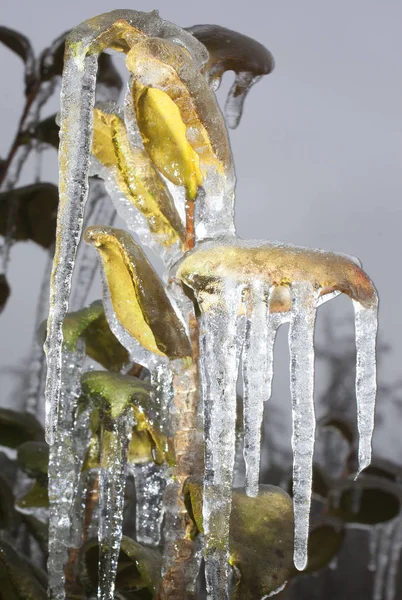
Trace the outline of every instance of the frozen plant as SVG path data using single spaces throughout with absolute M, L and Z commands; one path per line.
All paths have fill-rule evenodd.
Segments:
M 67 36 L 61 94 L 59 164 L 60 192 L 47 333 L 46 438 L 50 448 L 50 495 L 49 592 L 52 599 L 62 600 L 71 582 L 90 594 L 91 533 L 97 526 L 99 562 L 98 599 L 110 600 L 125 593 L 122 554 L 135 562 L 142 588 L 160 600 L 195 598 L 202 555 L 208 600 L 228 600 L 234 578 L 234 598 L 261 598 L 281 590 L 292 575 L 292 560 L 299 571 L 307 566 L 315 429 L 314 396 L 314 327 L 317 307 L 343 292 L 354 303 L 356 339 L 356 390 L 359 435 L 359 472 L 370 464 L 376 390 L 377 293 L 357 259 L 341 254 L 271 242 L 245 241 L 236 236 L 234 222 L 235 174 L 226 125 L 214 95 L 224 71 L 235 70 L 236 77 L 224 110 L 230 128 L 239 124 L 245 98 L 252 85 L 275 66 L 270 52 L 252 39 L 218 26 L 199 26 L 184 30 L 161 19 L 157 13 L 117 10 L 83 22 Z M 293 523 L 291 499 L 281 489 L 259 484 L 261 432 L 264 402 L 270 400 L 275 336 L 280 325 L 289 322 L 290 373 L 293 420 Z M 85 287 L 74 294 L 74 313 L 67 313 L 78 246 L 81 237 L 90 176 L 102 178 L 115 209 L 133 235 L 110 226 L 111 214 L 95 205 L 110 201 L 99 195 L 90 209 L 110 222 L 88 226 L 83 239 L 97 251 L 103 280 L 103 301 L 86 308 L 75 304 L 88 293 Z M 98 59 L 106 49 L 125 53 L 129 81 L 122 105 L 96 98 Z M 236 384 L 242 364 L 246 489 L 233 489 L 236 433 Z M 124 536 L 125 480 L 133 473 L 137 492 L 136 541 Z M 140 246 L 148 246 L 161 257 L 165 269 L 161 280 Z M 94 273 L 89 253 L 77 262 L 80 286 Z M 87 368 L 85 354 L 101 364 L 105 370 Z M 84 555 L 84 573 L 77 566 L 78 554 Z M 262 567 L 261 557 L 271 557 Z

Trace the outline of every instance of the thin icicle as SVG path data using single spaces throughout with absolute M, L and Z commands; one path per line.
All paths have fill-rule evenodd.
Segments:
M 92 133 L 92 127 L 96 80 L 98 64 L 96 55 L 91 54 L 84 57 L 67 56 L 64 67 L 61 95 L 59 161 L 60 169 L 60 181 L 59 185 L 60 195 L 56 236 L 56 248 L 51 280 L 49 316 L 45 349 L 47 360 L 46 401 L 46 438 L 49 444 L 53 444 L 57 426 L 61 381 L 63 335 L 62 331 L 63 321 L 67 311 L 77 247 L 81 234 L 85 202 L 88 194 L 88 175 Z
M 385 523 L 381 526 L 375 574 L 373 592 L 373 600 L 383 600 L 385 591 L 384 586 L 391 546 L 392 537 L 395 526 L 395 521 L 392 521 Z
M 244 408 L 244 452 L 246 468 L 246 493 L 250 496 L 257 496 L 258 492 L 261 448 L 261 430 L 263 418 L 264 402 L 270 399 L 272 389 L 273 367 L 273 351 L 277 330 L 281 322 L 280 315 L 270 314 L 268 309 L 269 297 L 269 289 L 267 285 L 258 280 L 250 284 L 248 306 L 248 319 L 245 344 L 243 354 Z
M 75 279 L 70 301 L 70 310 L 78 310 L 86 304 L 97 270 L 98 264 L 97 256 L 92 247 L 84 243 L 78 251 L 77 260 L 76 279 Z M 88 214 L 86 220 L 86 227 L 91 224 L 112 225 L 116 215 L 116 212 L 112 203 L 104 188 L 103 182 L 91 179 L 88 204 Z
M 307 551 L 311 498 L 313 458 L 315 435 L 314 382 L 314 329 L 315 325 L 317 293 L 310 282 L 297 282 L 291 284 L 292 308 L 289 335 L 292 409 L 293 431 L 292 436 L 293 458 L 293 495 L 295 526 L 294 557 L 295 567 L 299 570 L 303 570 L 307 563 Z
M 80 387 L 80 377 L 83 358 L 83 348 L 76 352 L 63 352 L 63 374 L 61 384 L 61 399 L 59 418 L 59 425 L 54 444 L 50 447 L 49 462 L 49 554 L 48 562 L 49 589 L 52 600 L 63 600 L 65 596 L 64 582 L 65 584 L 64 567 L 68 558 L 68 549 L 70 545 L 72 509 L 81 467 L 76 460 L 73 416 L 77 403 Z
M 376 568 L 377 553 L 380 534 L 382 525 L 375 525 L 369 529 L 369 560 L 367 568 L 370 572 L 375 572 Z
M 230 89 L 225 106 L 225 116 L 228 126 L 233 129 L 237 127 L 240 121 L 243 111 L 244 103 L 247 95 L 251 88 L 261 77 L 249 72 L 240 72 L 236 74 L 235 81 Z
M 207 307 L 200 320 L 200 365 L 202 376 L 202 390 L 204 406 L 205 456 L 205 466 L 203 516 L 205 536 L 205 570 L 208 598 L 212 600 L 226 600 L 228 596 L 227 582 L 228 570 L 227 566 L 229 525 L 234 460 L 235 456 L 236 388 L 237 375 L 236 364 L 236 321 L 243 287 L 229 280 L 224 280 L 219 297 L 208 297 L 213 303 Z
M 377 300 L 373 306 L 366 308 L 354 301 L 355 315 L 356 345 L 356 392 L 359 439 L 359 467 L 358 474 L 371 463 L 371 447 L 374 424 L 377 385 L 376 378 L 376 340 L 378 323 L 377 310 Z
M 385 588 L 385 600 L 395 600 L 396 596 L 398 580 L 400 561 L 402 546 L 402 515 L 398 515 L 391 544 L 389 560 Z
M 151 462 L 140 465 L 134 465 L 134 473 L 137 505 L 136 506 L 136 538 L 138 542 L 149 545 L 158 546 L 161 539 L 161 528 L 163 516 L 162 505 L 162 500 L 166 482 L 166 475 L 165 468 Z
M 99 487 L 99 506 L 100 520 L 98 533 L 99 547 L 99 577 L 98 600 L 114 600 L 115 581 L 122 533 L 124 498 L 126 476 L 127 452 L 132 430 L 133 423 L 129 413 L 124 412 L 112 422 L 111 430 L 103 429 L 101 436 L 101 463 Z

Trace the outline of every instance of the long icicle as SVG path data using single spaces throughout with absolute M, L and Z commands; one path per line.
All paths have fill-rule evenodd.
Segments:
M 72 51 L 67 42 L 61 93 L 59 163 L 60 172 L 59 191 L 60 195 L 56 236 L 56 246 L 51 279 L 50 296 L 50 305 L 45 350 L 47 358 L 46 403 L 46 438 L 50 446 L 54 442 L 61 388 L 62 350 L 63 337 L 62 328 L 64 318 L 67 311 L 74 265 L 78 243 L 81 235 L 85 202 L 88 194 L 88 178 L 89 162 L 92 138 L 92 128 L 96 81 L 98 63 L 96 55 L 78 56 L 71 56 Z
M 233 471 L 235 452 L 236 392 L 237 373 L 236 364 L 236 324 L 242 289 L 237 283 L 229 280 L 223 282 L 221 292 L 201 316 L 200 325 L 200 364 L 202 375 L 202 388 L 204 407 L 205 455 L 205 466 L 203 512 L 203 520 L 205 536 L 205 571 L 208 599 L 213 600 L 228 600 L 227 582 L 228 574 L 228 543 Z
M 249 292 L 248 317 L 246 336 L 243 352 L 244 411 L 244 453 L 246 469 L 246 493 L 250 496 L 257 496 L 258 490 L 261 449 L 261 430 L 263 418 L 264 402 L 270 399 L 272 391 L 273 367 L 273 352 L 276 335 L 278 328 L 282 322 L 282 318 L 280 314 L 269 313 L 270 296 L 274 288 L 269 288 L 260 281 L 256 281 L 251 284 Z
M 136 498 L 136 538 L 139 543 L 155 546 L 159 545 L 161 538 L 161 528 L 163 516 L 162 505 L 163 494 L 166 482 L 166 468 L 151 462 L 147 463 L 134 466 L 133 470 L 135 482 Z
M 376 297 L 374 304 L 367 309 L 354 300 L 356 341 L 356 393 L 359 440 L 359 449 L 358 453 L 359 463 L 358 474 L 371 463 L 371 446 L 374 427 L 376 393 L 377 389 L 376 374 L 376 340 L 378 324 L 378 305 Z
M 295 567 L 299 570 L 303 570 L 307 563 L 307 552 L 311 498 L 313 457 L 315 436 L 314 381 L 314 329 L 315 325 L 317 293 L 310 282 L 296 282 L 291 284 L 292 307 L 289 334 L 290 364 L 290 383 L 292 402 L 292 411 L 293 429 L 292 436 L 293 458 L 293 496 L 295 527 L 294 556 Z
M 99 548 L 99 577 L 98 600 L 114 600 L 115 581 L 122 534 L 125 482 L 126 483 L 127 452 L 132 430 L 133 422 L 132 416 L 125 411 L 112 422 L 111 430 L 107 430 L 103 426 L 101 436 L 102 440 L 101 463 L 99 486 L 99 506 L 100 520 L 98 532 Z

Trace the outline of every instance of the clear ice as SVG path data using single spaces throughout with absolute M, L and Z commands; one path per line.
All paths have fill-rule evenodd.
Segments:
M 164 468 L 152 462 L 139 465 L 135 465 L 133 469 L 135 482 L 136 496 L 136 538 L 138 542 L 153 546 L 158 546 L 161 540 L 161 529 L 163 516 L 162 505 L 162 501 L 164 490 L 166 483 L 166 473 Z

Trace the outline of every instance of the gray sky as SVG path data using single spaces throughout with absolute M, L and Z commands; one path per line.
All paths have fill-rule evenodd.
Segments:
M 402 58 L 402 3 L 398 0 L 339 0 L 335 2 L 316 0 L 248 0 L 242 3 L 232 0 L 218 0 L 155 2 L 137 1 L 134 9 L 147 11 L 158 7 L 163 18 L 184 26 L 200 23 L 217 23 L 252 36 L 264 44 L 274 53 L 276 69 L 252 90 L 247 101 L 242 122 L 231 138 L 238 177 L 236 219 L 239 235 L 244 238 L 271 239 L 344 252 L 358 256 L 378 289 L 380 300 L 380 330 L 383 340 L 392 344 L 393 350 L 382 366 L 380 378 L 388 382 L 400 377 L 402 319 L 400 313 L 401 200 L 402 92 L 401 66 Z M 13 250 L 10 277 L 13 295 L 0 320 L 1 339 L 0 362 L 7 365 L 19 363 L 28 350 L 32 333 L 35 302 L 45 259 L 43 251 L 31 244 L 19 244 Z M 0 23 L 27 34 L 38 52 L 63 31 L 96 14 L 117 8 L 117 4 L 103 0 L 61 2 L 16 0 L 2 5 Z M 22 69 L 19 59 L 0 46 L 0 63 L 3 75 L 0 96 L 2 135 L 0 139 L 0 156 L 6 155 L 22 108 Z M 383 454 L 402 460 L 402 443 L 399 432 L 389 427 L 398 414 L 384 406 L 378 408 L 387 415 L 378 439 Z M 56 181 L 56 156 L 48 152 L 44 174 Z M 347 302 L 337 300 L 324 310 L 335 313 L 352 310 Z M 288 364 L 282 361 L 278 371 L 285 373 Z M 29 170 L 23 182 L 29 182 Z

